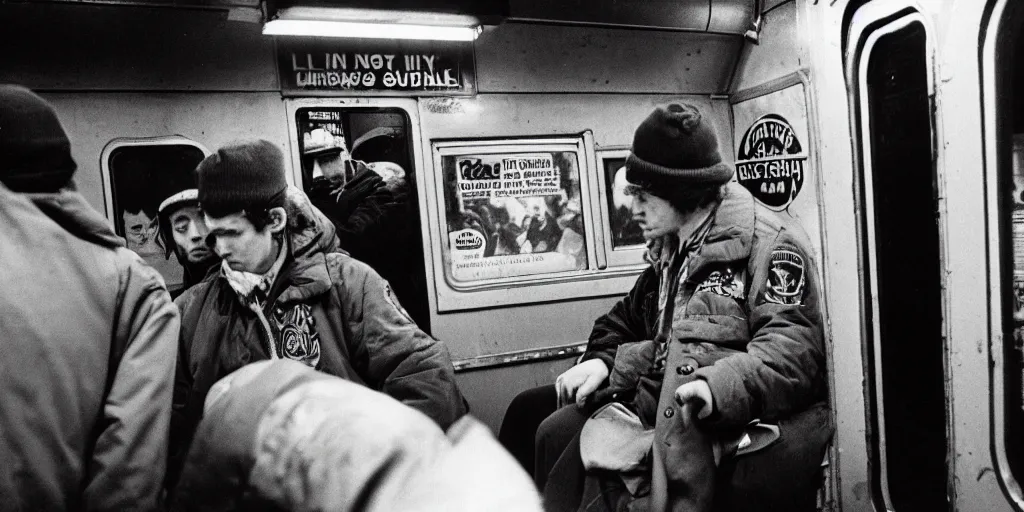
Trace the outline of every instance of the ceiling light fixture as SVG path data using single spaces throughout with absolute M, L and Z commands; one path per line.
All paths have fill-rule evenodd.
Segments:
M 474 41 L 482 31 L 480 21 L 473 16 L 453 14 L 341 8 L 292 7 L 281 9 L 275 18 L 267 22 L 262 29 L 264 35 L 400 39 L 463 41 Z

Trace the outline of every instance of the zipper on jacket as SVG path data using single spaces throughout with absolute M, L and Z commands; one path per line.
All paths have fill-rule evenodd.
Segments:
M 257 301 L 250 305 L 250 309 L 255 312 L 261 323 L 267 336 L 269 354 L 271 359 L 279 359 L 277 348 L 277 344 L 273 332 L 270 327 L 269 322 Z

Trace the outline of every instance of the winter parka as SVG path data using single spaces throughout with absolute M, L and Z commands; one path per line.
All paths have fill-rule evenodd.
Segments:
M 163 484 L 179 316 L 160 276 L 114 234 L 107 221 L 74 190 L 33 194 L 15 193 L 0 185 L 0 367 L 0 511 L 155 511 Z
M 773 424 L 820 405 L 826 398 L 822 303 L 812 254 L 807 236 L 793 221 L 762 206 L 742 186 L 732 182 L 723 188 L 723 197 L 702 247 L 691 256 L 687 274 L 676 295 L 663 377 L 640 380 L 634 404 L 642 404 L 638 414 L 655 426 L 655 442 L 669 442 L 682 416 L 673 393 L 680 386 L 697 378 L 707 381 L 714 399 L 714 414 L 700 422 L 703 429 L 733 433 L 755 419 Z M 653 265 L 643 272 L 630 293 L 596 322 L 583 360 L 600 359 L 613 369 L 620 345 L 655 339 L 659 308 L 660 265 Z M 694 457 L 664 456 L 653 461 L 652 503 L 657 507 L 671 500 L 663 480 L 659 483 L 658 473 L 670 476 L 684 469 L 680 466 L 693 463 Z M 816 434 L 813 448 L 819 461 L 832 428 L 827 420 L 811 426 Z
M 222 273 L 213 274 L 175 300 L 182 313 L 182 329 L 175 386 L 169 486 L 173 486 L 196 427 L 202 415 L 204 401 L 212 384 L 249 362 L 286 357 L 325 373 L 341 377 L 384 393 L 420 411 L 445 428 L 467 412 L 467 405 L 455 382 L 452 364 L 446 347 L 419 329 L 396 300 L 387 282 L 365 264 L 338 250 L 333 226 L 296 187 L 289 187 L 287 204 L 289 252 L 260 315 L 242 304 Z
M 540 498 L 529 477 L 480 422 L 468 415 L 453 424 L 446 436 L 433 420 L 388 396 L 349 381 L 333 377 L 288 359 L 252 363 L 223 378 L 212 389 L 180 482 L 172 498 L 172 512 L 255 510 L 392 511 L 434 510 L 474 512 L 480 511 L 541 512 Z

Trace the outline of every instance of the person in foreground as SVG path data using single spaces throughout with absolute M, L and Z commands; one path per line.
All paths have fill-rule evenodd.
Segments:
M 541 511 L 540 497 L 526 474 L 480 422 L 467 415 L 451 426 L 446 436 L 432 419 L 390 397 L 346 380 L 317 372 L 295 361 L 278 360 L 251 363 L 215 383 L 206 400 L 206 409 L 170 507 L 172 511 L 285 510 L 313 510 L 382 512 L 428 510 L 459 512 L 494 511 Z
M 828 412 L 820 294 L 809 242 L 792 218 L 763 208 L 742 185 L 730 181 L 734 170 L 720 159 L 712 126 L 694 106 L 674 104 L 656 109 L 638 128 L 626 164 L 634 215 L 648 244 L 649 265 L 627 296 L 596 322 L 581 363 L 562 374 L 555 382 L 560 403 L 575 402 L 578 406 L 564 407 L 545 420 L 538 431 L 537 474 L 548 510 L 813 510 L 823 456 L 833 430 Z
M 173 411 L 169 487 L 173 487 L 195 428 L 202 416 L 204 399 L 214 382 L 249 362 L 267 359 L 290 359 L 329 374 L 344 378 L 382 392 L 425 414 L 445 429 L 467 412 L 466 402 L 456 385 L 448 348 L 419 329 L 394 297 L 387 282 L 368 266 L 340 251 L 333 226 L 297 188 L 286 185 L 283 155 L 270 141 L 256 140 L 224 146 L 197 166 L 198 198 L 209 232 L 208 242 L 221 261 L 220 272 L 203 280 L 175 300 L 183 315 Z
M 163 482 L 179 316 L 159 274 L 125 246 L 125 242 L 112 231 L 107 221 L 76 192 L 72 178 L 76 165 L 70 153 L 70 143 L 52 107 L 26 88 L 0 85 L 0 281 L 0 395 L 0 511 L 145 511 L 157 509 Z

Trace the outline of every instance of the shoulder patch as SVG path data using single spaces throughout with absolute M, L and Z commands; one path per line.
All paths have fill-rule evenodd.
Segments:
M 802 305 L 806 280 L 806 274 L 805 261 L 802 255 L 790 249 L 775 249 L 771 254 L 766 285 L 764 291 L 763 302 L 785 305 Z
M 405 309 L 401 306 L 390 285 L 385 280 L 381 279 L 384 289 L 383 297 L 402 317 L 410 323 L 415 323 Z

